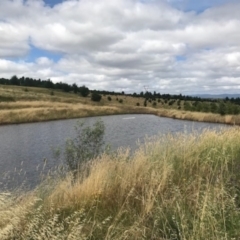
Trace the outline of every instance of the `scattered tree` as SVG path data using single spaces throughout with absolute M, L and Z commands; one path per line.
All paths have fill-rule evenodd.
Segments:
M 73 91 L 76 95 L 77 94 L 79 89 L 78 88 L 77 84 L 75 82 L 72 86 Z
M 81 96 L 86 97 L 89 95 L 90 90 L 84 85 L 80 87 L 79 86 L 79 91 L 81 95 Z
M 93 92 L 91 96 L 91 100 L 97 102 L 99 102 L 101 100 L 102 96 L 99 94 L 95 92 Z

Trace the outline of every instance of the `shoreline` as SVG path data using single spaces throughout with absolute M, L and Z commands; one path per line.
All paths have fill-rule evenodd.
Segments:
M 181 101 L 170 106 L 169 104 L 163 103 L 163 99 L 154 106 L 149 102 L 147 107 L 143 107 L 144 98 L 138 98 L 130 96 L 119 95 L 115 95 L 109 100 L 107 95 L 103 95 L 100 102 L 95 102 L 91 101 L 90 97 L 84 97 L 71 93 L 65 93 L 61 91 L 55 91 L 53 96 L 48 89 L 29 87 L 27 92 L 25 87 L 17 86 L 0 86 L 0 95 L 13 99 L 14 101 L 0 102 L 0 126 L 14 124 L 32 123 L 41 122 L 90 117 L 104 116 L 124 114 L 151 114 L 156 116 L 182 120 L 192 121 L 213 123 L 233 125 L 240 125 L 240 114 L 236 115 L 222 115 L 215 113 L 199 112 L 195 112 L 183 110 L 185 101 Z M 119 100 L 122 100 L 120 104 Z
M 179 110 L 169 109 L 157 109 L 146 107 L 127 107 L 105 106 L 97 106 L 86 105 L 72 109 L 68 108 L 62 108 L 58 109 L 54 108 L 47 108 L 35 109 L 29 112 L 29 109 L 13 110 L 3 110 L 0 119 L 0 126 L 19 124 L 33 123 L 42 122 L 63 120 L 90 117 L 96 117 L 116 115 L 125 114 L 149 114 L 161 117 L 165 117 L 173 119 L 202 122 L 203 122 L 232 125 L 240 125 L 240 115 L 222 115 L 211 113 L 195 112 Z

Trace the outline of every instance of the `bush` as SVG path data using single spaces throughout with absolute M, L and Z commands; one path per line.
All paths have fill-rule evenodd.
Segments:
M 103 97 L 99 94 L 94 92 L 93 94 L 92 92 L 91 99 L 93 101 L 99 102 L 101 99 Z
M 102 149 L 104 143 L 103 139 L 104 135 L 105 127 L 103 122 L 99 120 L 92 126 L 94 127 L 88 127 L 90 126 L 85 127 L 83 122 L 78 122 L 76 126 L 75 127 L 76 132 L 76 136 L 74 139 L 70 139 L 66 141 L 65 152 L 65 161 L 67 165 L 68 169 L 68 170 L 72 172 L 75 178 L 76 178 L 78 171 L 79 170 L 80 170 L 83 163 L 96 157 L 99 155 Z
M 136 106 L 140 106 L 140 103 L 136 103 Z
M 111 101 L 112 100 L 110 96 L 108 96 L 107 100 L 108 98 L 108 101 Z
M 84 86 L 79 87 L 78 91 L 80 92 L 81 96 L 86 97 L 87 97 L 90 91 L 87 87 L 83 85 Z
M 152 104 L 153 107 L 156 107 L 157 105 L 156 101 L 155 103 L 154 101 Z
M 219 105 L 219 109 L 218 110 L 220 114 L 221 116 L 222 114 L 222 116 L 226 114 L 226 107 L 224 103 L 222 101 Z
M 121 99 L 119 99 L 119 103 L 123 103 L 123 100 Z

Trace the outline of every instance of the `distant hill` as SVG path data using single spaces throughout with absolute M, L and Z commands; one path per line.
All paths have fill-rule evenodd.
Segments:
M 196 95 L 193 95 L 201 98 L 207 98 L 214 99 L 212 98 L 217 99 L 223 99 L 227 97 L 230 98 L 237 98 L 239 97 L 240 99 L 240 94 L 200 94 Z

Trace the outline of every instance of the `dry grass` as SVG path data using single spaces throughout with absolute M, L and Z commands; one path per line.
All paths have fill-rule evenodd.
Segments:
M 81 172 L 79 181 L 73 182 L 70 175 L 51 184 L 50 180 L 46 181 L 37 189 L 31 193 L 14 198 L 15 197 L 0 194 L 0 239 L 117 239 L 186 239 L 190 240 L 223 239 L 240 239 L 240 214 L 239 210 L 240 202 L 239 186 L 240 182 L 240 129 L 236 127 L 221 132 L 207 131 L 200 135 L 188 135 L 180 134 L 176 136 L 168 135 L 146 141 L 131 157 L 128 150 L 120 150 L 116 153 L 103 155 L 86 166 L 87 172 Z
M 104 106 L 100 108 L 95 106 L 91 106 L 80 104 L 76 105 L 58 104 L 51 104 L 51 107 L 47 104 L 44 105 L 36 103 L 34 107 L 24 107 L 19 110 L 15 109 L 9 110 L 1 110 L 0 121 L 3 124 L 15 123 L 28 122 L 33 122 L 50 120 L 65 119 L 84 117 L 91 116 L 108 115 L 118 113 L 118 109 L 114 107 L 110 107 Z
M 51 95 L 51 91 L 47 89 L 29 87 L 9 86 L 0 85 L 0 96 L 3 97 L 4 101 L 0 99 L 0 108 L 1 112 L 0 119 L 0 124 L 5 124 L 42 121 L 62 119 L 78 118 L 82 117 L 107 115 L 116 114 L 129 114 L 133 113 L 146 114 L 153 114 L 159 116 L 187 120 L 232 124 L 240 125 L 240 115 L 231 115 L 221 116 L 217 114 L 197 112 L 191 112 L 179 110 L 176 108 L 178 107 L 176 103 L 171 106 L 162 104 L 157 102 L 156 107 L 151 107 L 153 104 L 148 102 L 147 108 L 143 106 L 144 99 L 121 95 L 115 96 L 111 96 L 112 100 L 107 100 L 108 96 L 102 96 L 101 102 L 97 103 L 91 101 L 90 97 L 84 98 L 72 93 L 64 93 L 60 91 L 54 90 L 54 95 Z M 119 99 L 123 99 L 123 103 L 119 103 Z M 141 106 L 135 106 L 138 102 Z

